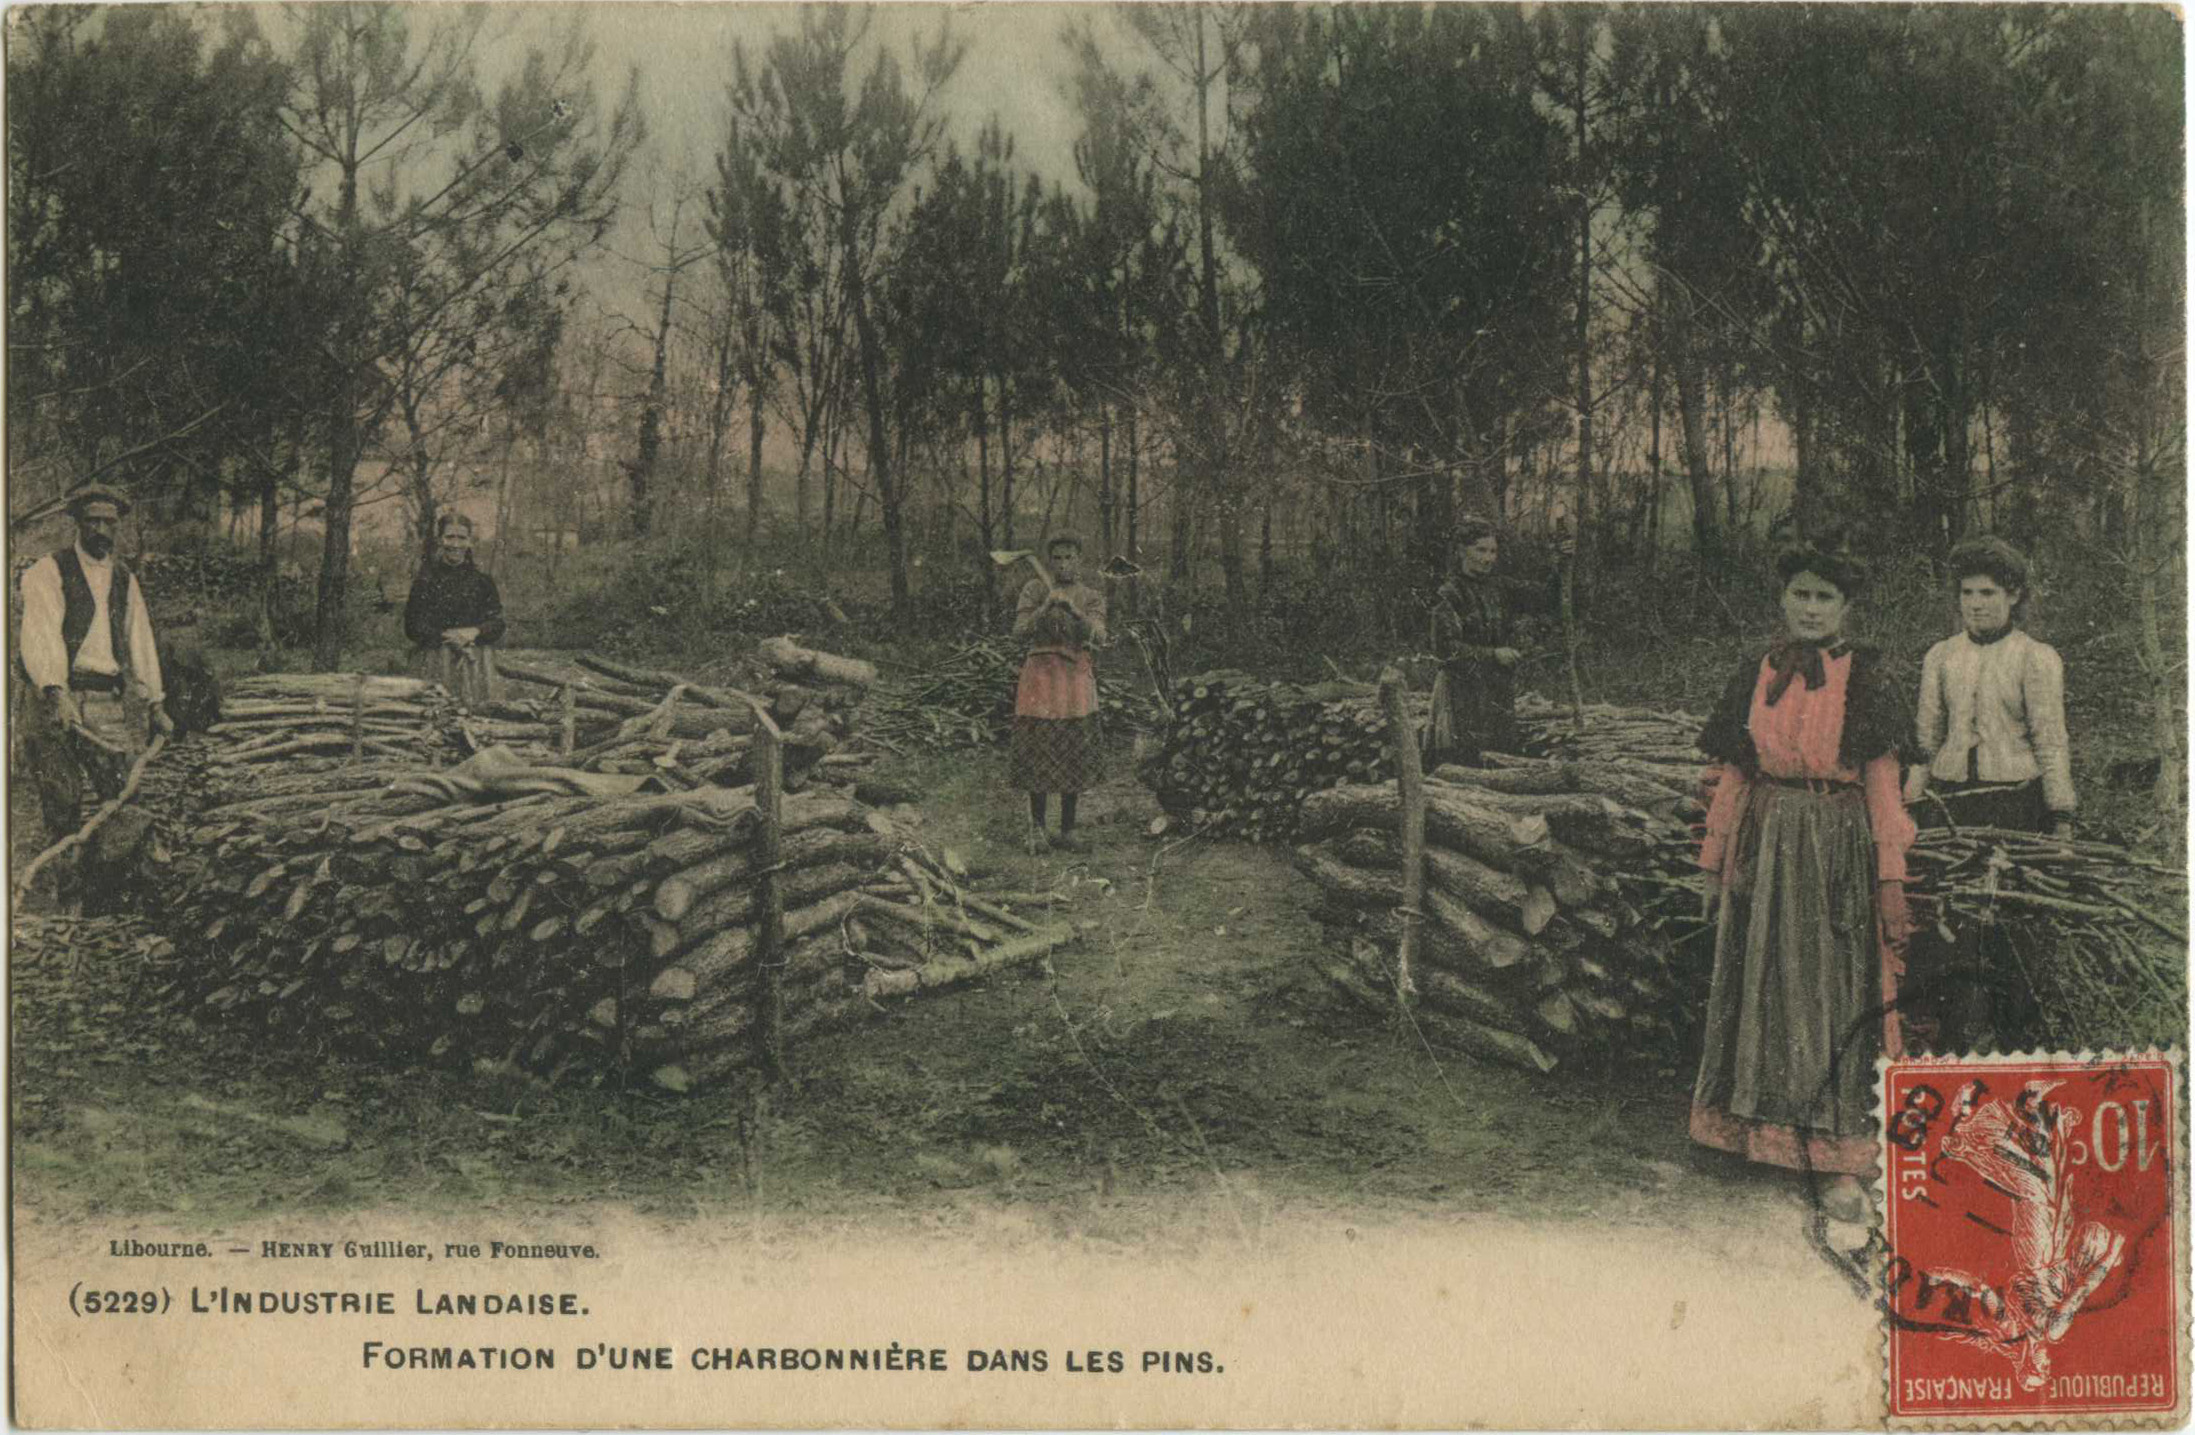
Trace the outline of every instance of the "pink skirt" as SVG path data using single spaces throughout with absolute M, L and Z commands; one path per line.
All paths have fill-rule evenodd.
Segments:
M 1086 718 L 1096 715 L 1097 705 L 1093 662 L 1088 650 L 1031 652 L 1026 658 L 1020 674 L 1014 711 L 1015 717 L 1058 719 Z

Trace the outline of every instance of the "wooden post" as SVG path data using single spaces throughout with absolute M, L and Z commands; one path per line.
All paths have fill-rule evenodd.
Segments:
M 1585 729 L 1579 660 L 1580 637 L 1575 607 L 1579 554 L 1587 537 L 1581 526 L 1567 558 L 1563 558 L 1559 592 L 1559 610 L 1565 648 L 1568 680 L 1571 697 L 1571 713 L 1573 733 L 1582 737 Z M 1567 531 L 1565 524 L 1558 528 L 1558 532 Z
M 559 756 L 566 758 L 570 757 L 576 745 L 576 699 L 572 685 L 568 683 L 561 687 L 561 718 L 559 734 Z
M 366 675 L 362 672 L 354 675 L 351 722 L 351 744 L 350 761 L 353 766 L 362 765 L 363 723 L 363 710 L 365 701 Z
M 1395 746 L 1402 825 L 1403 898 L 1399 908 L 1401 931 L 1394 982 L 1399 1013 L 1407 1016 L 1415 989 L 1413 975 L 1425 882 L 1426 797 L 1417 737 L 1403 701 L 1405 682 L 1399 669 L 1389 665 L 1379 677 L 1381 699 Z
M 781 859 L 783 809 L 781 732 L 765 708 L 758 702 L 754 704 L 756 724 L 750 751 L 754 776 L 755 802 L 760 818 L 755 839 L 756 983 L 756 1030 L 758 1062 L 768 1083 L 779 1082 L 785 1071 L 783 1040 L 784 1010 L 783 892 L 777 867 Z

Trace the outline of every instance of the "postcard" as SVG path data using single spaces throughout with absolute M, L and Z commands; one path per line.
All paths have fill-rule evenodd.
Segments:
M 6 26 L 10 1413 L 25 1428 L 2176 1428 L 2189 1412 L 2184 38 L 2169 9 L 2010 5 L 523 4 L 23 5 Z

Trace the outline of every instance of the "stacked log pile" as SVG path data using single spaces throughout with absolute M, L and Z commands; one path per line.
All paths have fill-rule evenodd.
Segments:
M 878 683 L 861 713 L 861 730 L 866 741 L 895 753 L 917 748 L 983 746 L 1004 741 L 1009 734 L 1023 656 L 1018 646 L 1002 638 L 971 643 L 912 674 Z M 1140 732 L 1151 724 L 1151 709 L 1135 694 L 1132 684 L 1101 670 L 1098 676 L 1098 713 L 1102 730 L 1109 734 Z
M 438 685 L 416 679 L 355 674 L 271 674 L 244 678 L 233 684 L 223 699 L 219 719 L 204 730 L 214 741 L 212 763 L 221 768 L 272 771 L 299 757 L 368 758 L 426 765 L 461 757 L 454 704 Z
M 1241 836 L 1252 841 L 1285 841 L 1296 835 L 1297 815 L 1308 795 L 1338 785 L 1393 781 L 1393 730 L 1366 685 L 1340 682 L 1309 686 L 1264 681 L 1239 671 L 1215 670 L 1176 681 L 1161 743 L 1141 773 L 1167 815 L 1211 836 Z
M 752 787 L 604 794 L 606 779 L 506 764 L 488 780 L 422 770 L 363 794 L 344 771 L 290 778 L 294 793 L 227 803 L 207 813 L 191 840 L 209 855 L 206 870 L 169 913 L 175 948 L 151 994 L 195 1015 L 242 1024 L 290 1046 L 525 1071 L 551 1081 L 643 1080 L 673 1092 L 705 1087 L 754 1064 L 766 990 L 757 954 L 761 888 L 754 851 L 761 820 Z M 985 904 L 906 852 L 889 824 L 843 795 L 821 791 L 784 798 L 773 886 L 783 922 L 778 977 L 786 1036 L 863 1015 L 882 997 L 938 986 L 1044 953 L 1072 938 L 1071 928 L 1027 924 Z
M 1296 835 L 1297 814 L 1308 795 L 1341 784 L 1391 782 L 1396 776 L 1393 731 L 1369 684 L 1339 681 L 1306 686 L 1267 681 L 1234 670 L 1215 670 L 1176 681 L 1160 743 L 1140 775 L 1168 816 L 1210 836 L 1240 836 L 1252 841 L 1289 841 Z M 1620 770 L 1650 788 L 1685 796 L 1696 794 L 1702 768 L 1694 746 L 1701 721 L 1687 714 L 1595 704 L 1584 708 L 1585 730 L 1578 732 L 1570 708 L 1528 693 L 1518 700 L 1519 725 L 1531 758 L 1489 754 L 1487 762 L 1500 767 L 1529 766 L 1544 756 L 1593 762 L 1603 778 Z M 1421 730 L 1428 714 L 1425 694 L 1405 699 L 1411 722 Z
M 1689 798 L 1601 764 L 1543 762 L 1499 771 L 1442 767 L 1425 780 L 1424 886 L 1410 979 L 1412 1013 L 1457 1049 L 1541 1072 L 1591 1059 L 1673 1062 L 1685 1043 L 1684 1016 L 1695 1005 L 1684 993 L 1698 958 L 1679 949 L 1698 926 L 1684 817 Z M 1404 896 L 1398 786 L 1352 784 L 1308 794 L 1301 805 L 1296 863 L 1324 894 L 1319 913 L 1331 940 L 1319 959 L 1321 974 L 1355 998 L 1393 1012 Z M 1690 911 L 1664 898 L 1670 891 L 1691 899 Z
M 755 696 L 589 653 L 574 658 L 579 671 L 551 669 L 539 663 L 502 661 L 498 671 L 532 690 L 518 705 L 487 708 L 485 718 L 522 717 L 535 724 L 531 744 L 520 751 L 588 771 L 657 776 L 677 787 L 732 786 L 752 781 L 751 747 L 757 701 L 784 732 L 788 770 L 794 782 L 838 751 L 848 732 L 854 691 L 835 668 L 829 682 L 758 683 Z M 854 663 L 821 654 L 830 663 Z
M 1681 781 L 1684 791 L 1693 787 L 1703 762 L 1696 745 L 1704 720 L 1690 713 L 1605 704 L 1586 704 L 1575 716 L 1569 705 L 1555 703 L 1538 694 L 1526 693 L 1518 696 L 1515 713 L 1528 750 L 1536 755 L 1644 764 L 1668 770 L 1668 780 Z
M 1700 758 L 1689 747 L 1699 723 L 1688 715 L 1592 708 L 1581 739 L 1566 710 L 1542 703 L 1533 720 L 1553 726 L 1545 744 L 1569 755 L 1550 758 L 1497 757 L 1491 769 L 1438 768 L 1425 783 L 1426 849 L 1409 1001 L 1415 1019 L 1460 1050 L 1540 1071 L 1591 1059 L 1680 1068 L 1691 1058 L 1712 964 L 1712 932 L 1699 913 Z M 1909 855 L 1907 895 L 1922 929 L 1915 940 L 1951 946 L 1974 927 L 2010 928 L 2008 980 L 2033 994 L 2031 1014 L 1999 1013 L 2035 1026 L 2015 1035 L 2023 1046 L 2152 1045 L 2178 1040 L 2186 1004 L 2187 880 L 2184 866 L 2143 856 L 2115 843 L 1980 829 L 1923 829 Z M 1404 902 L 1398 784 L 1343 786 L 1304 798 L 1297 863 L 1319 886 L 1332 941 L 1319 958 L 1323 974 L 1359 1001 L 1394 1012 Z

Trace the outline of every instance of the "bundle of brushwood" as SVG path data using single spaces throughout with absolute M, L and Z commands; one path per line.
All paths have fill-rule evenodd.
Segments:
M 2035 1030 L 2016 1034 L 2021 1044 L 2063 1048 L 2164 1046 L 2183 1040 L 2187 995 L 2187 866 L 2104 841 L 2062 841 L 2043 834 L 1980 828 L 1922 830 L 1908 855 L 1908 896 L 1919 919 L 1936 922 L 1947 944 L 1968 928 L 2008 927 L 2015 939 L 1997 948 L 2016 967 L 2008 975 L 2032 994 Z
M 910 675 L 875 684 L 860 715 L 861 734 L 867 742 L 895 753 L 923 747 L 976 747 L 1004 741 L 1009 734 L 1023 656 L 1018 644 L 996 637 L 968 644 Z M 1107 734 L 1140 732 L 1153 720 L 1149 704 L 1137 695 L 1131 683 L 1099 673 L 1097 688 L 1099 725 Z
M 1338 785 L 1390 781 L 1394 778 L 1393 730 L 1368 685 L 1341 681 L 1307 686 L 1261 680 L 1243 672 L 1216 670 L 1177 680 L 1161 742 L 1140 773 L 1167 815 L 1209 835 L 1238 835 L 1253 841 L 1285 841 L 1296 834 L 1298 811 L 1309 795 Z M 1414 702 L 1416 717 L 1422 721 L 1426 699 Z
M 1537 694 L 1527 693 L 1519 695 L 1514 711 L 1527 748 L 1532 754 L 1598 761 L 1619 761 L 1662 770 L 1664 781 L 1679 784 L 1687 791 L 1695 787 L 1704 762 L 1695 745 L 1705 720 L 1689 713 L 1605 704 L 1586 704 L 1576 715 L 1568 704 L 1557 704 Z
M 1501 769 L 1440 768 L 1424 779 L 1423 867 L 1406 1004 L 1422 1029 L 1473 1055 L 1547 1073 L 1561 1064 L 1637 1061 L 1671 1066 L 1685 1047 L 1704 968 L 1692 838 L 1682 820 L 1696 799 L 1605 762 L 1546 762 Z M 1400 784 L 1351 784 L 1306 795 L 1301 804 L 1296 863 L 1323 891 L 1320 914 L 1332 940 L 1318 958 L 1321 974 L 1353 997 L 1390 1012 L 1404 1001 L 1397 988 L 1405 901 Z
M 409 678 L 347 674 L 284 673 L 247 677 L 235 683 L 223 700 L 219 719 L 204 731 L 213 740 L 211 763 L 225 769 L 271 771 L 267 765 L 305 756 L 336 756 L 430 764 L 463 756 L 454 726 L 455 706 L 438 684 Z
M 549 1081 L 646 1082 L 673 1092 L 702 1088 L 757 1063 L 757 1024 L 781 991 L 780 1037 L 863 1015 L 885 997 L 1035 958 L 1072 939 L 1072 928 L 1006 921 L 942 870 L 914 861 L 889 823 L 846 797 L 825 790 L 784 797 L 778 822 L 766 823 L 753 786 L 661 792 L 659 781 L 534 766 L 503 749 L 454 769 L 412 772 L 363 793 L 343 770 L 291 779 L 292 792 L 225 804 L 207 812 L 191 840 L 210 855 L 202 874 L 167 914 L 175 946 L 150 994 L 196 1016 L 244 1024 L 288 1045 L 358 1054 L 394 1064 L 440 1063 L 525 1071 Z M 778 967 L 767 974 L 755 956 L 766 921 L 782 920 Z M 773 833 L 768 904 L 756 857 L 764 830 Z
M 316 810 L 331 792 L 372 793 L 407 771 L 459 761 L 471 751 L 457 709 L 440 685 L 408 678 L 344 674 L 272 674 L 242 678 L 223 698 L 217 722 L 170 745 L 145 771 L 137 802 L 151 817 L 157 838 L 155 880 L 162 889 L 195 878 L 204 858 L 190 838 L 208 806 L 248 801 L 270 816 Z
M 733 786 L 752 781 L 751 741 L 758 703 L 783 730 L 788 779 L 798 786 L 809 770 L 837 750 L 847 730 L 847 703 L 822 701 L 805 686 L 782 683 L 769 695 L 730 689 L 588 653 L 572 658 L 579 671 L 555 670 L 540 662 L 499 661 L 499 672 L 536 691 L 515 706 L 487 709 L 487 717 L 524 715 L 546 728 L 524 751 L 558 763 L 597 772 L 658 776 L 674 787 Z

